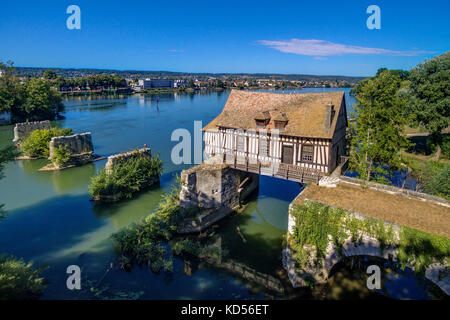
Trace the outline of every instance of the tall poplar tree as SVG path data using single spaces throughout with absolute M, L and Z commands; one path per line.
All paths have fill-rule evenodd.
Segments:
M 359 174 L 362 179 L 384 181 L 384 175 L 389 173 L 389 169 L 395 169 L 401 167 L 401 149 L 409 144 L 403 133 L 403 129 L 406 122 L 403 111 L 406 101 L 399 92 L 402 83 L 401 76 L 387 70 L 383 70 L 374 77 L 363 80 L 353 89 L 357 101 L 350 126 L 350 133 L 351 137 L 350 146 L 351 150 L 349 168 Z

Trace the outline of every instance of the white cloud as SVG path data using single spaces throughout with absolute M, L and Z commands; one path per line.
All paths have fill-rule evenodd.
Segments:
M 397 51 L 385 49 L 356 46 L 334 43 L 329 41 L 312 39 L 306 40 L 298 39 L 294 39 L 277 41 L 263 40 L 258 41 L 259 44 L 266 46 L 282 52 L 310 56 L 320 57 L 342 55 L 379 55 L 402 56 L 414 56 L 422 54 L 432 53 L 433 52 L 421 51 Z

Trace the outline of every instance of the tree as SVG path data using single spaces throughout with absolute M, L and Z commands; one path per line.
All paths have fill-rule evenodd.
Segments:
M 14 70 L 13 63 L 9 61 L 5 65 L 0 61 L 0 70 L 2 74 L 0 78 L 0 113 L 5 112 L 9 112 L 13 109 L 20 107 L 23 102 L 24 96 L 24 92 L 23 87 L 20 83 L 18 78 L 14 74 Z
M 53 120 L 56 116 L 63 108 L 61 95 L 54 89 L 48 81 L 36 78 L 33 78 L 26 81 L 24 85 L 24 98 L 21 104 L 12 108 L 11 111 L 14 121 L 21 121 L 26 120 L 30 121 L 43 120 Z
M 53 80 L 57 78 L 57 76 L 55 72 L 56 71 L 50 70 L 46 70 L 43 75 L 43 78 L 49 80 Z
M 388 173 L 386 166 L 391 169 L 399 168 L 401 165 L 401 159 L 400 150 L 409 144 L 403 134 L 403 129 L 406 122 L 402 112 L 406 100 L 398 93 L 402 83 L 400 76 L 383 69 L 377 76 L 363 80 L 352 90 L 357 100 L 357 104 L 352 118 L 356 119 L 351 123 L 350 130 L 351 138 L 350 145 L 351 149 L 350 158 L 350 169 L 355 171 L 360 174 L 361 178 L 368 181 L 372 179 L 384 180 L 384 175 Z
M 439 146 L 438 153 L 440 153 L 440 147 L 442 143 L 442 130 L 449 126 L 450 110 L 450 51 L 418 65 L 410 71 L 409 76 L 410 85 L 409 92 L 409 102 L 406 109 L 406 113 L 410 118 L 411 124 L 415 126 L 422 125 L 430 132 L 433 142 Z

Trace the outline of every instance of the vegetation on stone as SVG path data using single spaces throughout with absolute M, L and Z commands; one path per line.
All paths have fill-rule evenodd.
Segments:
M 69 162 L 69 161 L 71 157 L 71 153 L 68 147 L 62 145 L 55 148 L 51 159 L 52 163 L 59 167 Z
M 72 129 L 68 128 L 60 128 L 54 127 L 50 129 L 44 129 L 36 130 L 32 131 L 30 135 L 24 140 L 20 147 L 20 148 L 24 155 L 33 158 L 48 158 L 50 153 L 49 146 L 50 141 L 52 137 L 72 135 Z
M 302 205 L 294 205 L 291 212 L 296 221 L 293 233 L 290 238 L 290 246 L 294 253 L 294 257 L 300 269 L 313 259 L 313 263 L 319 264 L 326 254 L 326 248 L 331 240 L 340 254 L 344 243 L 349 237 L 356 246 L 360 241 L 362 236 L 367 235 L 379 240 L 381 253 L 388 245 L 398 249 L 398 259 L 401 266 L 413 265 L 418 273 L 423 272 L 427 266 L 434 262 L 443 262 L 448 263 L 450 256 L 450 239 L 445 237 L 431 234 L 407 227 L 401 227 L 397 237 L 392 226 L 380 220 L 371 218 L 358 219 L 345 210 L 306 200 Z M 315 255 L 311 256 L 314 251 Z
M 107 173 L 106 169 L 102 169 L 97 176 L 93 177 L 90 184 L 89 189 L 90 194 L 94 200 L 99 200 L 103 196 L 115 196 L 119 199 L 127 198 L 131 198 L 134 193 L 139 191 L 148 184 L 149 179 L 159 177 L 162 171 L 162 162 L 157 155 L 153 157 L 149 157 L 138 154 L 137 156 L 130 158 L 125 161 L 119 161 L 115 166 L 111 173 Z
M 163 196 L 156 210 L 144 219 L 125 228 L 112 236 L 116 248 L 120 255 L 119 259 L 122 267 L 129 268 L 132 264 L 147 265 L 153 272 L 166 271 L 172 271 L 173 263 L 173 254 L 178 255 L 204 256 L 215 257 L 218 253 L 216 248 L 203 243 L 195 239 L 181 238 L 183 239 L 176 239 L 176 232 L 178 226 L 184 218 L 192 216 L 197 212 L 193 209 L 184 209 L 179 206 L 179 200 L 180 186 L 173 187 L 171 191 Z

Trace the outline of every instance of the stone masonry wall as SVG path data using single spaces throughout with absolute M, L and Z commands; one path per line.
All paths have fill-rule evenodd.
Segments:
M 180 205 L 185 208 L 195 207 L 199 206 L 206 209 L 218 207 L 225 207 L 231 209 L 239 206 L 239 190 L 240 178 L 239 174 L 225 164 L 201 164 L 188 170 L 184 170 L 181 175 L 182 188 L 180 194 Z
M 14 128 L 14 137 L 13 142 L 17 142 L 22 141 L 30 135 L 32 131 L 42 129 L 50 129 L 51 125 L 49 120 L 44 120 L 46 121 L 27 122 L 23 123 L 17 123 Z
M 92 141 L 91 132 L 76 134 L 68 136 L 53 137 L 50 142 L 49 149 L 50 147 L 50 159 L 51 159 L 55 149 L 61 146 L 66 146 L 70 150 L 72 157 L 83 156 L 87 156 L 85 155 L 91 156 L 94 150 Z
M 149 148 L 142 148 L 140 149 L 127 152 L 113 155 L 108 157 L 108 158 L 107 162 L 105 166 L 106 172 L 110 174 L 113 171 L 114 167 L 118 162 L 127 160 L 128 159 L 135 157 L 138 155 L 142 155 L 147 157 L 151 157 L 151 149 Z
M 286 270 L 291 283 L 294 288 L 305 286 L 307 285 L 306 279 L 313 279 L 318 283 L 322 283 L 326 282 L 333 266 L 346 257 L 357 256 L 372 256 L 387 259 L 397 260 L 398 250 L 395 246 L 388 246 L 381 251 L 381 243 L 378 239 L 366 234 L 362 234 L 359 242 L 353 243 L 350 234 L 343 244 L 341 254 L 331 238 L 326 249 L 325 257 L 321 259 L 321 263 L 314 263 L 315 257 L 315 247 L 309 247 L 310 253 L 310 260 L 302 270 L 299 271 L 293 258 L 293 253 L 289 245 L 282 251 L 282 260 L 284 269 Z M 448 295 L 450 294 L 450 277 L 446 276 L 442 276 L 448 266 L 440 263 L 433 263 L 426 268 L 425 277 L 437 285 Z M 292 202 L 289 208 L 288 227 L 288 236 L 294 232 L 295 224 L 295 219 L 291 214 L 292 208 Z M 391 225 L 394 233 L 394 241 L 398 241 L 401 226 L 385 222 L 386 225 Z M 366 217 L 360 213 L 347 211 L 349 214 L 358 219 L 366 219 Z M 408 267 L 414 270 L 414 266 L 408 265 Z M 305 198 L 304 201 L 312 201 Z

